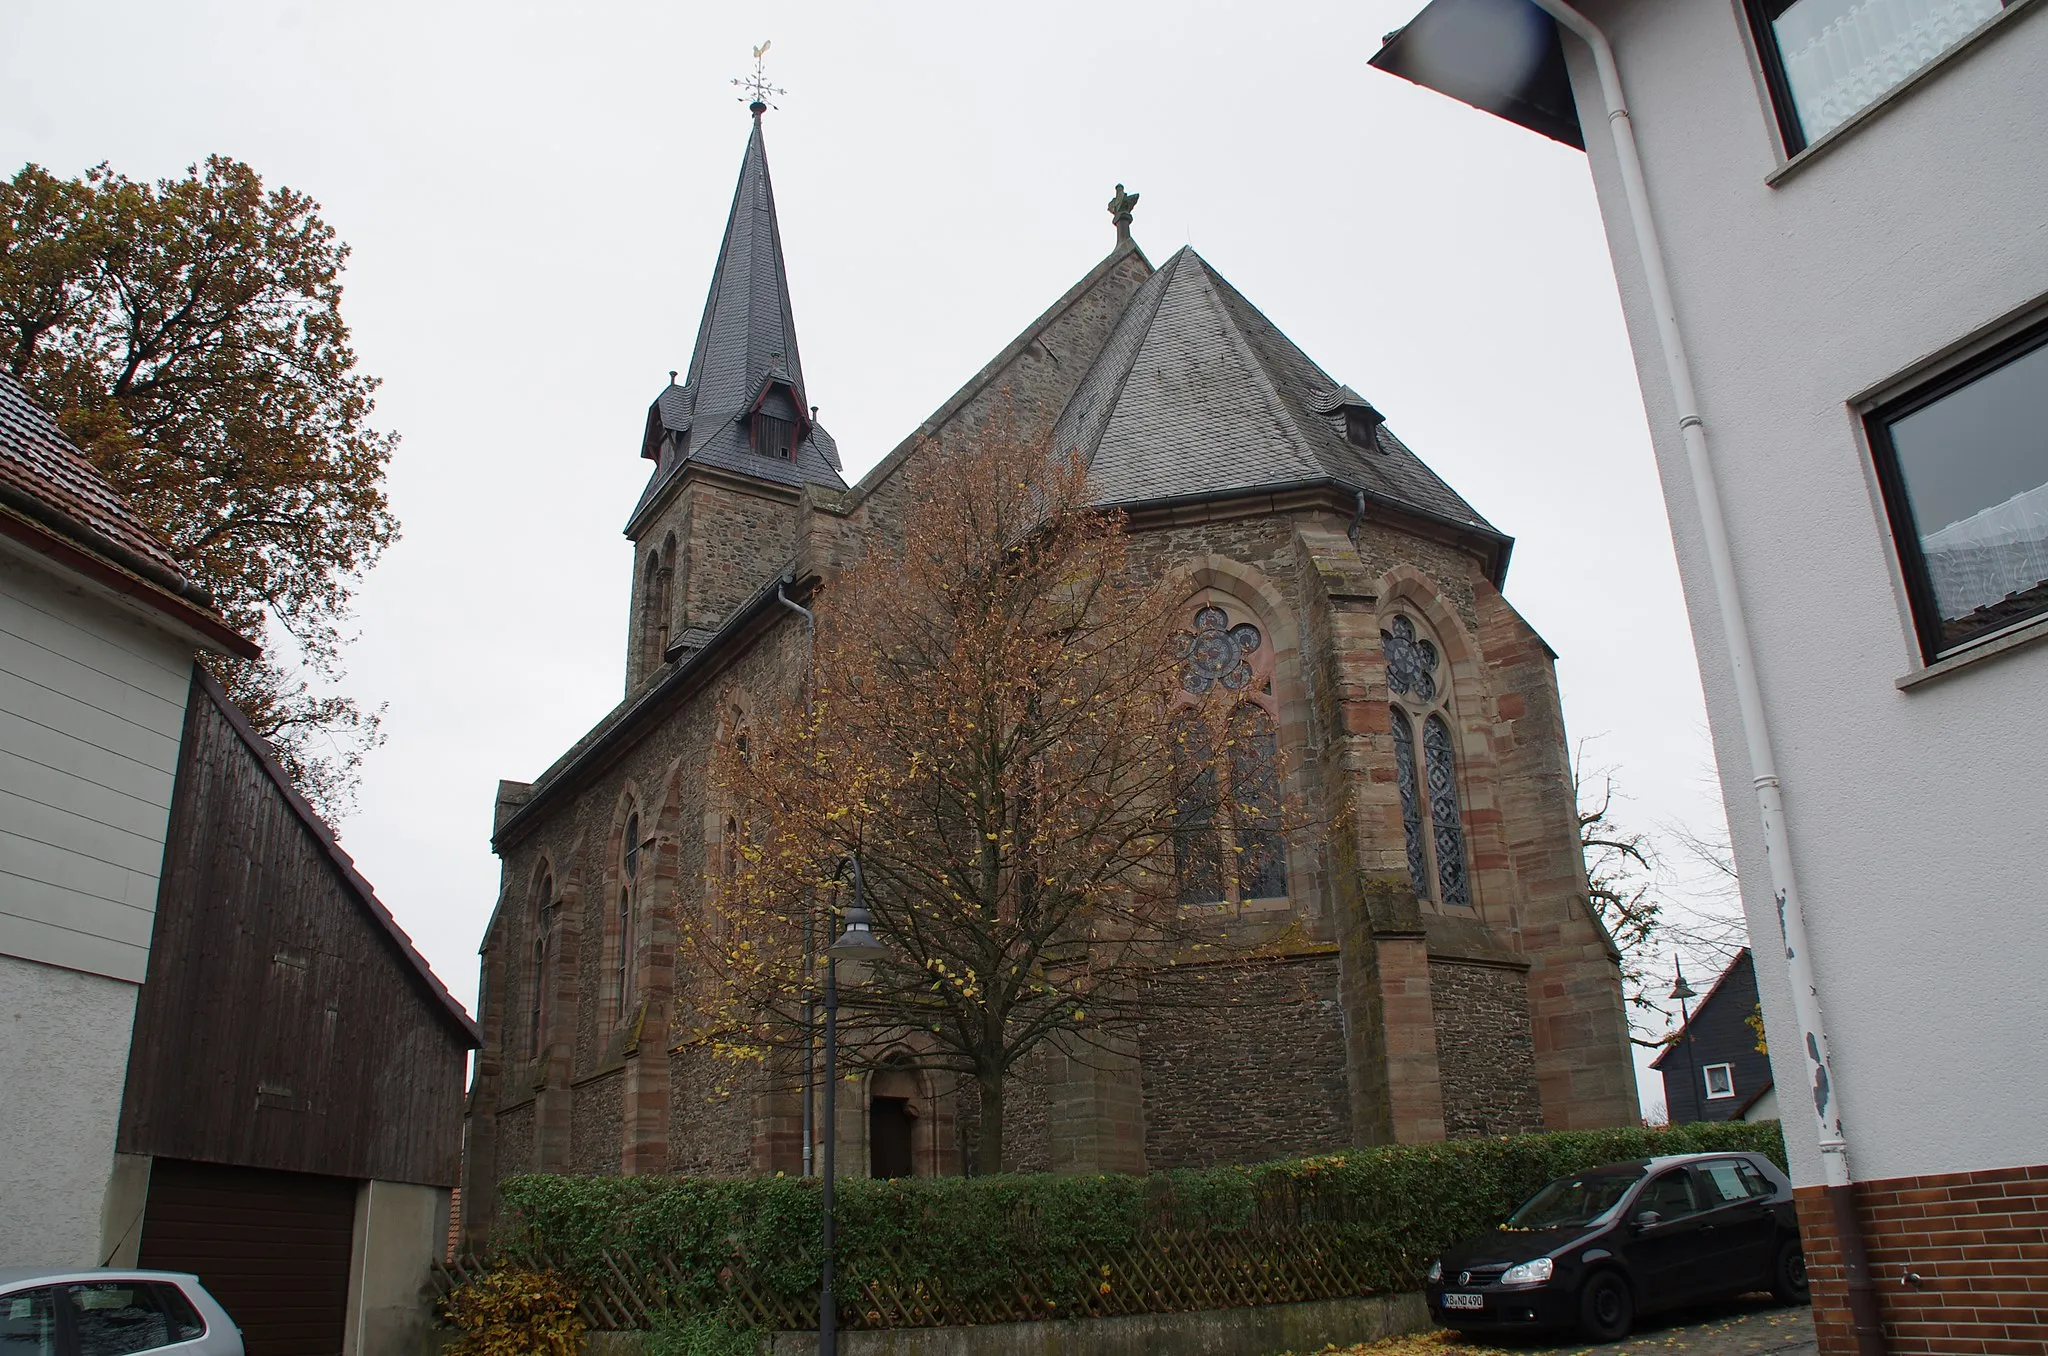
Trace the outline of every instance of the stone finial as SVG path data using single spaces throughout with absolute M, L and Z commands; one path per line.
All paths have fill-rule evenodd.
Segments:
M 1117 242 L 1119 246 L 1131 244 L 1131 226 L 1133 210 L 1142 195 L 1135 193 L 1128 193 L 1121 182 L 1115 186 L 1115 194 L 1106 206 L 1111 214 L 1117 231 Z

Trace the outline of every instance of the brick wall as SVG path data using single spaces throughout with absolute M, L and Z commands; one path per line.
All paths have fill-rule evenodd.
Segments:
M 1218 979 L 1232 986 L 1243 1007 L 1236 1013 L 1191 1012 L 1182 1021 L 1166 1018 L 1150 1023 L 1141 1038 L 1147 1166 L 1154 1171 L 1338 1151 L 1351 1145 L 1344 1035 L 1337 999 L 1338 965 L 1335 955 L 1227 973 Z
M 1542 1129 L 1543 1113 L 1536 1086 L 1525 975 L 1519 970 L 1433 961 L 1429 970 L 1446 1138 L 1519 1133 Z
M 2029 1167 L 1862 1182 L 1853 1188 L 1890 1352 L 1903 1356 L 1973 1356 L 1997 1353 L 2037 1355 L 2048 1350 L 2048 1163 Z M 1832 1211 L 1820 1187 L 1795 1192 L 1813 1292 L 1815 1322 L 1822 1354 L 1854 1351 Z

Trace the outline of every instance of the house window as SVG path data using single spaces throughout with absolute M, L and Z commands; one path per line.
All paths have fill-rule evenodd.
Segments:
M 1788 153 L 1795 153 L 1835 128 L 1959 44 L 2002 10 L 2010 0 L 1747 0 L 1763 63 Z
M 2041 325 L 1871 412 L 1866 421 L 1924 657 L 1928 662 L 2048 610 L 2048 442 L 2040 432 L 2048 423 L 2048 324 Z
M 794 442 L 794 422 L 758 412 L 753 418 L 754 449 L 759 454 L 786 460 L 790 459 Z
M 1418 899 L 1469 909 L 1472 901 L 1459 797 L 1454 735 L 1449 710 L 1449 692 L 1439 647 L 1420 634 L 1413 618 L 1397 613 L 1381 633 L 1390 697 L 1390 720 L 1407 864 Z
M 1723 1063 L 1704 1066 L 1702 1072 L 1705 1083 L 1707 1100 L 1732 1099 L 1735 1095 L 1732 1064 Z
M 1224 607 L 1212 602 L 1199 605 L 1179 643 L 1185 716 L 1180 732 L 1180 752 L 1195 772 L 1179 795 L 1174 826 L 1174 852 L 1179 901 L 1184 907 L 1283 898 L 1288 890 L 1278 771 L 1278 732 L 1269 647 L 1255 622 L 1233 620 Z M 1210 725 L 1198 716 L 1194 707 L 1209 699 L 1229 702 L 1222 725 L 1226 756 L 1217 759 Z

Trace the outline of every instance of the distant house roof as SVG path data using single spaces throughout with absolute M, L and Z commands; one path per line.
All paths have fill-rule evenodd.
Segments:
M 1094 499 L 1110 506 L 1213 497 L 1323 483 L 1362 493 L 1368 500 L 1441 522 L 1488 539 L 1494 549 L 1496 579 L 1504 568 L 1510 542 L 1386 428 L 1364 398 L 1328 375 L 1189 246 L 1170 257 L 1132 296 L 1120 320 L 1058 421 L 1054 445 L 1086 460 Z M 1368 413 L 1369 446 L 1348 434 L 1347 411 Z
M 213 607 L 207 591 L 185 576 L 175 559 L 16 377 L 0 368 L 0 532 L 182 623 L 216 648 L 250 659 L 261 653 L 257 645 L 231 628 Z
M 687 464 L 709 465 L 795 486 L 811 483 L 844 490 L 836 441 L 810 418 L 760 118 L 756 116 L 687 374 L 661 391 L 649 409 L 641 453 L 657 464 L 628 524 L 629 533 Z M 783 392 L 799 437 L 788 461 L 753 451 L 749 417 L 774 392 Z
M 1389 35 L 1369 64 L 1583 151 L 1584 140 L 1555 19 L 1528 0 L 1433 0 L 1404 27 Z

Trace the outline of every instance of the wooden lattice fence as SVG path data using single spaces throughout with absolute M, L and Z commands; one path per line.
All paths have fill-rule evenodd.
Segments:
M 1133 1247 L 1072 1255 L 1042 1272 L 1016 1271 L 1000 1286 L 963 1293 L 946 1278 L 909 1265 L 902 1254 L 886 1251 L 842 1268 L 838 1283 L 839 1324 L 846 1328 L 930 1327 L 1230 1308 L 1371 1294 L 1370 1275 L 1381 1271 L 1338 1224 L 1253 1225 L 1232 1231 L 1152 1231 Z M 573 1268 L 582 1317 L 595 1330 L 647 1329 L 663 1311 L 685 1314 L 706 1309 L 674 1262 L 600 1252 L 597 1265 Z M 738 1323 L 765 1331 L 806 1330 L 816 1326 L 817 1289 L 793 1296 L 765 1285 L 755 1270 L 741 1262 L 722 1273 L 721 1311 Z M 487 1258 L 464 1253 L 434 1268 L 441 1296 L 501 1263 L 564 1271 L 545 1249 L 533 1248 Z

